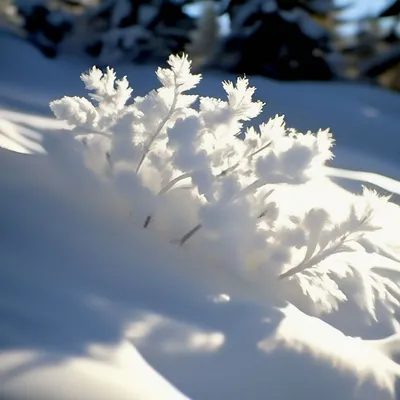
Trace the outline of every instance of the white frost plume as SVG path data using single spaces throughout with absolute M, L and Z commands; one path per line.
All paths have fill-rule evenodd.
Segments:
M 367 189 L 359 196 L 352 195 L 340 196 L 338 188 L 330 192 L 332 206 L 313 201 L 330 187 L 325 174 L 324 163 L 332 157 L 333 138 L 329 130 L 321 130 L 315 134 L 299 132 L 286 126 L 283 116 L 276 116 L 258 127 L 243 128 L 243 123 L 261 114 L 263 103 L 254 99 L 255 91 L 246 78 L 222 83 L 228 99 L 202 97 L 196 107 L 197 96 L 184 94 L 199 84 L 201 76 L 192 74 L 190 60 L 184 55 L 169 57 L 169 68 L 159 68 L 156 74 L 162 86 L 144 96 L 130 100 L 132 90 L 126 78 L 119 81 L 111 68 L 104 73 L 95 67 L 81 77 L 90 93 L 90 99 L 69 96 L 52 102 L 50 106 L 56 116 L 73 126 L 78 138 L 85 144 L 87 165 L 102 177 L 116 192 L 125 198 L 133 222 L 161 235 L 172 243 L 202 254 L 206 263 L 223 265 L 254 284 L 265 287 L 265 292 L 292 302 L 313 315 L 335 313 L 346 302 L 354 304 L 364 319 L 372 323 L 394 319 L 394 313 L 400 309 L 400 250 L 387 233 L 393 221 L 382 220 L 382 211 L 389 207 L 388 200 Z M 394 279 L 388 279 L 381 267 L 389 261 Z

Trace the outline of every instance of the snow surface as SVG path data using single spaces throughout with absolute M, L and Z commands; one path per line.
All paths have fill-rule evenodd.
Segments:
M 46 60 L 25 42 L 0 36 L 0 47 L 6 55 L 0 65 L 0 313 L 0 397 L 7 399 L 177 399 L 347 399 L 380 400 L 393 399 L 400 372 L 396 359 L 400 342 L 395 329 L 387 324 L 355 327 L 353 310 L 344 308 L 328 323 L 305 314 L 293 306 L 270 297 L 264 290 L 217 266 L 203 263 L 201 255 L 177 250 L 159 238 L 132 225 L 118 199 L 108 192 L 84 167 L 78 144 L 49 113 L 48 102 L 62 96 L 84 94 L 78 75 L 90 66 L 89 60 Z M 400 97 L 375 88 L 344 84 L 280 83 L 254 77 L 251 81 L 258 89 L 257 97 L 268 103 L 264 117 L 285 112 L 289 125 L 302 130 L 314 130 L 330 126 L 338 143 L 334 150 L 336 157 L 330 175 L 345 178 L 352 188 L 367 180 L 400 194 L 399 124 Z M 120 66 L 117 73 L 127 73 L 138 96 L 157 86 L 153 68 Z M 222 97 L 221 74 L 205 77 L 200 89 L 201 94 Z M 330 194 L 338 199 L 347 193 L 333 183 L 325 182 L 321 188 L 314 188 L 316 200 Z M 393 237 L 400 222 L 399 210 L 393 208 Z M 332 326 L 341 326 L 342 331 L 368 340 L 348 336 Z

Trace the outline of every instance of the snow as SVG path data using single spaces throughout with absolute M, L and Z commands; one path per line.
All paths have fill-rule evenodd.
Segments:
M 31 398 L 47 400 L 53 399 L 68 400 L 72 398 L 94 400 L 105 400 L 116 394 L 120 400 L 164 398 L 174 400 L 189 400 L 186 396 L 182 395 L 148 365 L 132 345 L 127 342 L 114 349 L 106 349 L 110 352 L 114 351 L 112 358 L 108 357 L 103 360 L 92 360 L 82 357 L 72 358 L 60 364 L 60 354 L 56 354 L 30 351 L 8 352 L 0 356 L 0 362 L 6 371 L 6 378 L 1 391 L 3 398 Z M 127 371 L 135 371 L 135 385 L 131 385 L 131 376 L 126 373 L 120 373 L 120 370 Z M 22 369 L 23 373 L 15 374 L 17 369 Z M 117 365 L 112 367 L 113 362 Z M 79 386 L 75 384 L 79 381 Z
M 90 66 L 90 60 L 47 60 L 24 42 L 0 36 L 0 46 L 7 55 L 0 65 L 0 291 L 2 322 L 0 328 L 0 397 L 51 399 L 198 399 L 339 399 L 392 400 L 400 372 L 398 364 L 394 362 L 399 343 L 395 321 L 383 321 L 370 325 L 359 319 L 352 304 L 345 305 L 326 322 L 300 311 L 301 295 L 296 299 L 298 307 L 284 302 L 263 287 L 208 261 L 204 251 L 180 251 L 151 232 L 135 227 L 127 217 L 125 205 L 84 167 L 79 145 L 61 122 L 51 116 L 47 103 L 64 95 L 84 95 L 78 75 Z M 351 182 L 353 188 L 364 180 L 399 194 L 400 162 L 398 158 L 399 96 L 376 88 L 346 84 L 281 83 L 253 77 L 250 82 L 258 88 L 255 97 L 268 103 L 262 118 L 285 113 L 289 126 L 313 131 L 330 126 L 337 141 L 334 151 L 336 155 L 328 174 Z M 336 213 L 349 194 L 330 181 L 317 182 L 295 200 L 300 209 L 311 193 L 315 204 L 325 202 Z M 138 96 L 157 86 L 154 67 L 120 66 L 117 73 L 128 75 Z M 222 97 L 221 80 L 232 77 L 207 74 L 199 88 L 203 95 Z M 395 241 L 400 213 L 394 205 L 384 217 Z M 292 198 L 282 193 L 282 207 L 293 207 Z M 380 266 L 388 273 L 398 274 L 391 263 Z M 270 282 L 271 288 L 281 283 Z

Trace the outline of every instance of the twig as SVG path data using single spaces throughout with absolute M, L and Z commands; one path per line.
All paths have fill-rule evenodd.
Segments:
M 179 244 L 181 246 L 188 240 L 199 230 L 202 228 L 202 224 L 199 224 L 197 225 L 187 233 L 180 239 Z
M 152 218 L 151 214 L 150 216 L 149 214 L 146 218 L 145 222 L 143 226 L 144 229 L 145 227 L 145 230 L 148 226 Z
M 167 122 L 168 122 L 175 110 L 178 98 L 178 92 L 175 88 L 173 103 L 172 101 L 171 107 L 168 113 L 163 119 L 158 126 L 155 132 L 146 146 L 146 147 L 139 162 L 136 171 L 137 175 L 138 174 L 143 163 L 150 151 L 151 147 L 151 146 L 164 127 Z M 174 76 L 175 84 L 176 86 L 176 75 Z

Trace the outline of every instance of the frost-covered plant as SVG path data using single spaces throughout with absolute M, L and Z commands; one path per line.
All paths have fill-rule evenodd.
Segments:
M 169 56 L 169 68 L 159 68 L 156 73 L 162 87 L 129 103 L 132 91 L 126 78 L 117 80 L 114 71 L 108 68 L 104 73 L 95 67 L 80 76 L 90 94 L 90 100 L 79 97 L 67 97 L 51 102 L 50 106 L 56 117 L 67 122 L 85 146 L 85 159 L 88 167 L 97 173 L 118 193 L 128 200 L 133 221 L 144 228 L 158 233 L 175 244 L 201 253 L 204 261 L 234 269 L 248 279 L 270 291 L 280 294 L 317 314 L 334 311 L 341 302 L 352 301 L 372 319 L 378 319 L 377 310 L 391 316 L 400 305 L 399 282 L 388 279 L 377 267 L 376 255 L 398 262 L 398 254 L 381 244 L 377 235 L 382 229 L 378 213 L 387 200 L 366 188 L 361 196 L 349 195 L 341 206 L 348 208 L 348 213 L 340 218 L 333 216 L 328 209 L 314 204 L 312 198 L 299 209 L 294 206 L 300 192 L 322 179 L 326 160 L 331 158 L 332 137 L 328 130 L 304 134 L 286 127 L 283 116 L 276 116 L 257 128 L 251 127 L 243 132 L 243 122 L 258 116 L 264 107 L 262 102 L 252 100 L 255 90 L 244 77 L 235 82 L 222 82 L 228 99 L 201 97 L 196 108 L 197 96 L 185 94 L 199 83 L 201 76 L 191 74 L 191 64 L 187 57 Z M 293 207 L 284 207 L 282 198 L 292 198 Z M 351 289 L 344 285 L 344 277 L 353 277 Z

